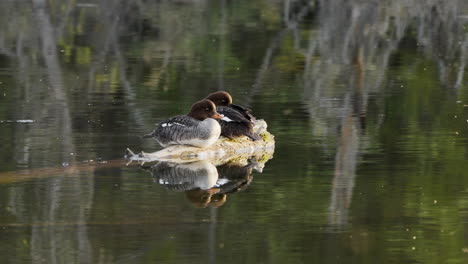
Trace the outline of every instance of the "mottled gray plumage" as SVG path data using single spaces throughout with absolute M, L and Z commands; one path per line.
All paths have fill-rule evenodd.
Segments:
M 172 145 L 190 145 L 198 147 L 206 147 L 214 143 L 219 137 L 221 132 L 221 128 L 218 122 L 211 118 L 222 118 L 216 111 L 216 107 L 213 102 L 205 99 L 192 105 L 191 110 L 187 115 L 182 115 L 176 116 L 157 124 L 155 130 L 150 134 L 143 136 L 146 137 L 154 137 L 155 140 L 164 147 Z
M 155 182 L 161 184 L 174 191 L 188 191 L 197 188 L 204 189 L 208 189 L 214 186 L 218 178 L 217 168 L 209 162 L 203 161 L 181 164 L 166 162 L 161 162 L 150 168 Z
M 216 129 L 216 120 L 209 118 L 201 121 L 185 115 L 179 115 L 181 116 L 176 116 L 157 124 L 156 128 L 151 135 L 155 138 L 156 141 L 164 147 L 171 145 L 182 144 L 204 147 L 209 143 L 210 139 L 215 137 L 218 138 L 220 134 Z

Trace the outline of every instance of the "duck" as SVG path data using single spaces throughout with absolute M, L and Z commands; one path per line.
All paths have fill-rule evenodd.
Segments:
M 218 166 L 217 169 L 219 176 L 216 187 L 221 189 L 219 193 L 225 193 L 225 194 L 238 192 L 248 188 L 253 179 L 252 172 L 255 167 L 259 164 L 255 163 L 250 163 L 250 162 L 246 165 L 231 161 L 225 164 Z
M 253 128 L 256 118 L 251 114 L 251 110 L 242 106 L 238 105 L 232 103 L 232 96 L 228 93 L 224 91 L 218 91 L 207 96 L 205 99 L 211 100 L 216 106 L 216 111 L 223 116 L 222 118 L 217 120 L 220 124 L 221 128 L 221 135 L 231 139 L 243 136 L 246 136 L 255 141 L 261 139 L 258 135 L 254 133 Z
M 173 145 L 189 145 L 202 148 L 212 145 L 219 137 L 221 133 L 221 125 L 214 119 L 220 119 L 223 117 L 218 113 L 217 113 L 215 104 L 211 101 L 206 99 L 194 103 L 191 107 L 190 112 L 186 115 L 179 115 L 170 118 L 157 124 L 155 129 L 149 134 L 142 136 L 145 138 L 154 138 L 161 146 L 165 147 Z

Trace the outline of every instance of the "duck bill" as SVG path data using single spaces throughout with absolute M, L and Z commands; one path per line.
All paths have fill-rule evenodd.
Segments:
M 217 188 L 212 188 L 204 191 L 211 195 L 213 195 L 221 191 L 221 189 Z
M 212 115 L 211 118 L 218 119 L 222 119 L 223 117 L 223 116 L 217 113 L 216 113 Z

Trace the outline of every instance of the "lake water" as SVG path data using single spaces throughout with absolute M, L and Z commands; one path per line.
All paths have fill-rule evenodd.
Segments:
M 19 0 L 0 3 L 0 250 L 0 263 L 409 263 L 468 263 L 468 13 L 468 2 L 464 0 L 441 1 L 313 0 L 309 1 L 279 0 L 184 0 L 168 1 L 106 0 L 73 1 Z M 142 167 L 123 159 L 126 150 L 153 152 L 162 148 L 154 141 L 140 137 L 153 129 L 154 124 L 170 116 L 186 113 L 192 103 L 217 90 L 225 90 L 231 93 L 236 103 L 250 107 L 256 116 L 266 121 L 276 143 L 273 157 L 260 169 L 251 164 L 218 167 L 219 179 L 229 183 L 214 195 L 195 188 L 208 185 L 214 180 L 208 177 L 190 188 L 161 177 L 168 169 L 178 177 L 183 169 L 149 165 Z M 212 171 L 212 164 L 197 164 Z

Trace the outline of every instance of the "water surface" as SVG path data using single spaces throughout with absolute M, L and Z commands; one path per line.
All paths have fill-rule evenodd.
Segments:
M 284 1 L 248 0 L 232 1 L 69 1 L 22 0 L 0 2 L 0 143 L 2 147 L 0 163 L 0 263 L 310 263 L 467 263 L 468 257 L 468 85 L 466 74 L 468 43 L 468 4 L 464 0 L 444 1 Z M 230 174 L 241 187 L 223 190 L 226 195 L 209 197 L 185 186 L 170 186 L 153 173 L 151 166 L 143 168 L 122 160 L 126 149 L 150 152 L 161 149 L 155 142 L 140 137 L 153 129 L 154 124 L 170 116 L 187 112 L 191 104 L 216 90 L 230 91 L 235 102 L 253 108 L 255 116 L 266 120 L 276 142 L 274 157 L 266 162 L 262 172 L 254 169 Z M 218 168 L 218 172 L 226 173 L 226 168 Z

